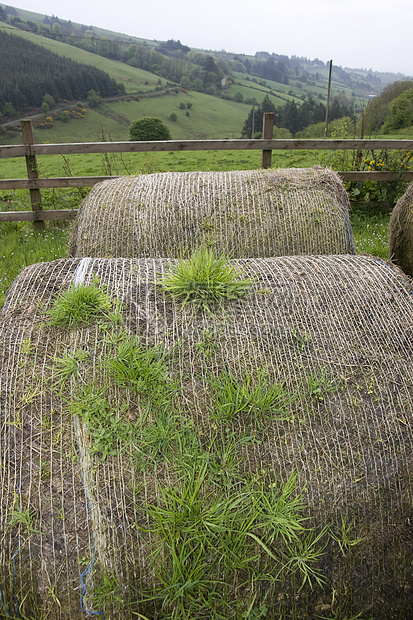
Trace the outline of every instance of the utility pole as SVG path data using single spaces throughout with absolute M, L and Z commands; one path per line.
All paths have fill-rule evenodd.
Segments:
M 325 140 L 327 136 L 328 124 L 329 107 L 330 95 L 331 85 L 332 65 L 332 60 L 330 60 L 329 74 L 328 87 L 327 102 L 326 109 L 325 130 L 324 134 L 324 138 Z

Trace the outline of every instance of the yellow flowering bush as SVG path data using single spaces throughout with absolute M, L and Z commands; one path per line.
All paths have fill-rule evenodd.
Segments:
M 363 158 L 361 169 L 368 171 L 397 172 L 399 173 L 396 179 L 388 181 L 376 181 L 354 182 L 350 183 L 348 188 L 351 200 L 356 200 L 361 202 L 380 201 L 395 204 L 406 190 L 408 183 L 402 179 L 403 172 L 411 170 L 413 162 L 413 151 L 392 151 L 386 150 L 376 151 L 372 150 L 369 156 Z

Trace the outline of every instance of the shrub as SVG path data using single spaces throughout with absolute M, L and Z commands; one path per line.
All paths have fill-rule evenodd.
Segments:
M 87 99 L 89 106 L 93 108 L 98 106 L 101 102 L 101 98 L 99 93 L 92 89 L 93 90 L 88 91 L 87 95 Z
M 129 136 L 130 140 L 146 141 L 147 140 L 171 140 L 171 135 L 169 129 L 163 122 L 161 119 L 154 117 L 147 117 L 140 119 L 133 122 L 129 129 Z

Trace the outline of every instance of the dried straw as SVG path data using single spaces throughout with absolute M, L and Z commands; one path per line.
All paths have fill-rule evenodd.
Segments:
M 109 180 L 95 186 L 83 202 L 72 232 L 69 255 L 80 257 L 178 257 L 189 253 L 201 246 L 211 247 L 218 253 L 225 251 L 235 258 L 281 256 L 286 255 L 355 254 L 349 218 L 349 200 L 340 177 L 333 171 L 317 166 L 309 169 L 292 169 L 213 172 L 168 172 Z
M 409 276 L 413 276 L 413 184 L 410 184 L 406 192 L 398 201 L 392 213 L 390 221 L 389 258 L 393 261 Z
M 255 282 L 251 295 L 211 312 L 196 314 L 170 300 L 157 286 L 173 260 L 69 259 L 25 268 L 11 290 L 0 326 L 1 375 L 0 478 L 0 588 L 5 608 L 12 612 L 16 600 L 30 617 L 40 618 L 40 612 L 63 618 L 84 618 L 79 599 L 86 610 L 95 611 L 92 595 L 103 569 L 116 577 L 118 599 L 104 605 L 106 617 L 127 618 L 142 614 L 152 618 L 166 618 L 166 613 L 136 602 L 140 593 L 152 584 L 151 552 L 154 541 L 135 526 L 148 527 L 145 505 L 159 502 L 160 489 L 173 484 L 178 491 L 180 483 L 174 468 L 174 457 L 138 470 L 130 455 L 121 449 L 104 460 L 89 455 L 90 436 L 67 410 L 67 402 L 82 385 L 101 380 L 101 359 L 113 355 L 113 333 L 99 324 L 67 331 L 47 326 L 47 312 L 60 292 L 74 283 L 90 283 L 96 274 L 112 298 L 121 300 L 125 328 L 138 335 L 145 346 L 160 345 L 165 352 L 170 376 L 179 382 L 179 413 L 193 428 L 205 450 L 211 450 L 211 439 L 217 436 L 217 426 L 210 412 L 214 405 L 210 381 L 226 368 L 240 378 L 248 373 L 255 377 L 264 369 L 271 382 L 285 381 L 285 391 L 296 396 L 286 416 L 267 420 L 263 427 L 246 413 L 218 427 L 219 434 L 253 439 L 239 444 L 235 453 L 238 476 L 260 476 L 266 485 L 286 480 L 294 470 L 309 507 L 308 527 L 329 524 L 337 534 L 345 523 L 359 543 L 341 547 L 329 538 L 319 568 L 327 581 L 324 588 L 298 590 L 293 581 L 280 584 L 278 594 L 267 602 L 269 618 L 305 618 L 341 610 L 343 615 L 407 618 L 412 606 L 411 575 L 413 560 L 410 540 L 413 517 L 413 436 L 411 422 L 413 411 L 413 301 L 411 285 L 398 272 L 372 257 L 322 256 L 241 260 L 238 264 Z M 57 357 L 81 348 L 90 355 L 79 379 L 60 394 L 53 390 L 50 378 Z M 142 401 L 118 387 L 111 388 L 121 411 L 135 421 L 142 415 Z M 33 511 L 33 532 L 22 524 L 9 526 L 16 509 Z M 256 608 L 265 595 L 264 584 L 256 589 Z M 240 602 L 249 589 L 237 591 Z M 323 378 L 318 389 L 313 380 Z

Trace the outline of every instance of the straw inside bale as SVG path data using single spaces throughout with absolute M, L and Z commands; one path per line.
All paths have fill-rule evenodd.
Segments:
M 105 612 L 105 617 L 190 618 L 220 617 L 240 618 L 251 609 L 259 618 L 291 618 L 348 616 L 407 618 L 413 604 L 411 585 L 413 555 L 411 551 L 413 438 L 412 289 L 399 273 L 372 257 L 326 256 L 240 260 L 235 264 L 254 282 L 250 294 L 209 311 L 197 312 L 170 299 L 160 285 L 174 260 L 67 259 L 25 268 L 11 290 L 0 326 L 1 375 L 0 478 L 0 587 L 2 607 L 12 616 L 17 608 L 28 617 L 82 618 L 88 612 Z M 65 329 L 49 326 L 49 311 L 70 286 L 92 285 L 96 276 L 114 305 L 90 324 Z M 195 583 L 182 594 L 175 556 L 185 552 L 196 565 Z M 281 524 L 308 517 L 293 543 Z M 159 522 L 166 533 L 175 532 L 180 546 L 173 552 L 160 535 Z M 241 566 L 235 552 L 243 532 L 247 551 Z M 177 527 L 167 517 L 172 505 L 182 506 Z M 77 363 L 65 380 L 63 370 L 69 357 Z M 230 391 L 237 393 L 234 409 L 227 409 Z M 138 382 L 149 372 L 151 389 Z M 170 597 L 159 599 L 163 580 Z M 93 416 L 109 425 L 89 424 Z M 259 516 L 249 526 L 253 506 Z M 311 583 L 303 578 L 303 567 L 308 568 Z M 267 399 L 274 385 L 278 395 Z
M 398 201 L 392 213 L 390 221 L 389 258 L 395 262 L 407 275 L 413 277 L 413 184 L 410 184 L 406 192 Z
M 310 169 L 291 169 L 212 172 L 173 172 L 127 177 L 106 181 L 94 187 L 83 202 L 72 231 L 69 256 L 116 257 L 176 257 L 187 255 L 201 246 L 212 247 L 216 253 L 225 252 L 236 258 L 312 254 L 355 254 L 349 218 L 349 200 L 340 177 L 334 172 L 318 166 Z

